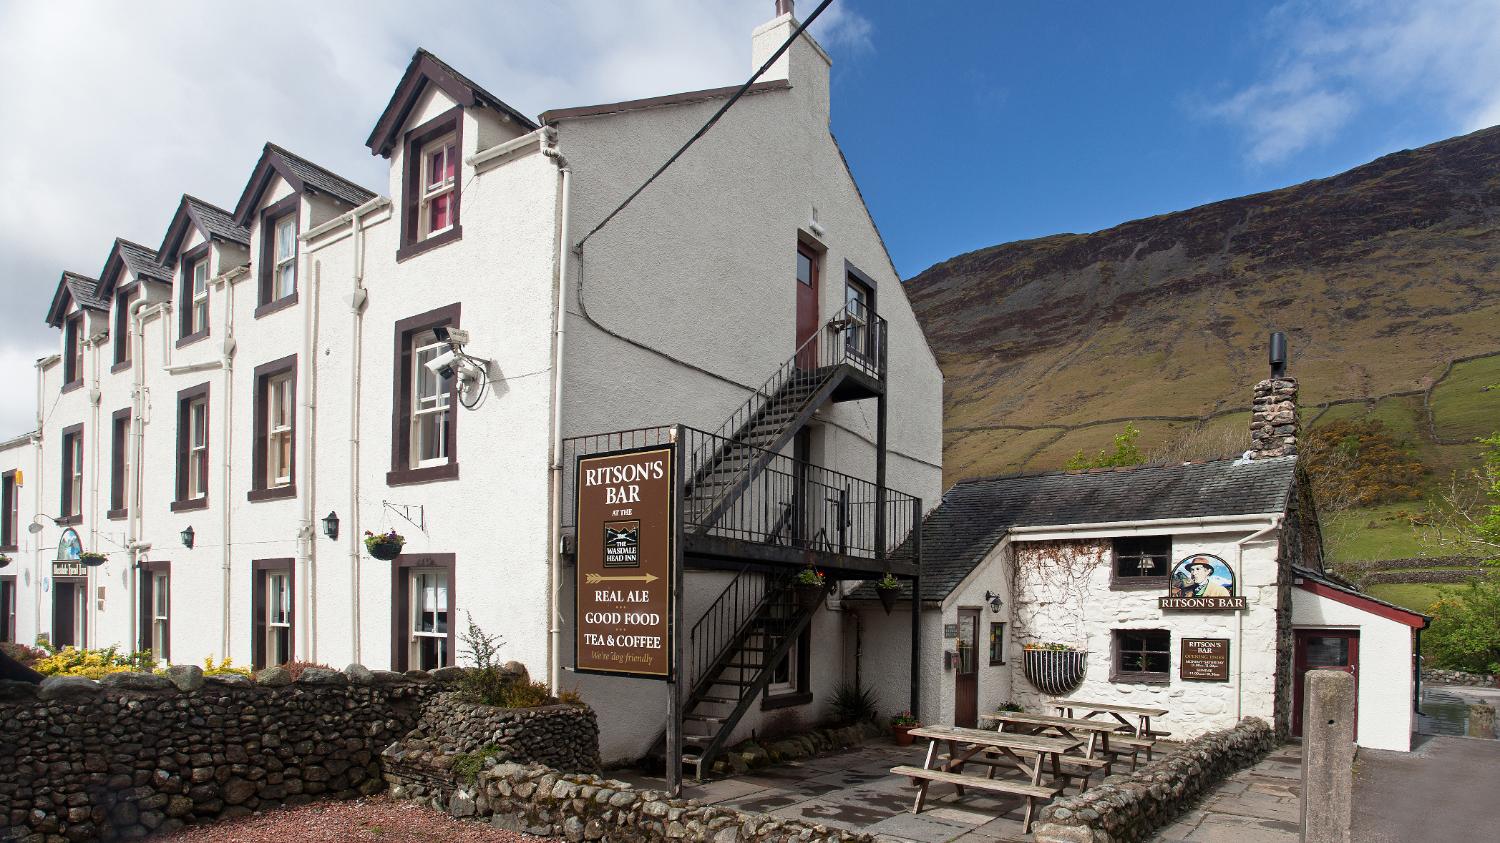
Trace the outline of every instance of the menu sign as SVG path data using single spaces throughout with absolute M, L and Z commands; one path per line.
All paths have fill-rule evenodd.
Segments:
M 1229 681 L 1229 639 L 1183 639 L 1181 641 L 1180 668 L 1180 678 L 1184 680 L 1209 681 Z
M 575 592 L 575 669 L 579 672 L 670 679 L 672 672 L 670 639 L 671 629 L 675 518 L 674 446 L 664 446 L 580 457 L 577 466 L 577 558 Z

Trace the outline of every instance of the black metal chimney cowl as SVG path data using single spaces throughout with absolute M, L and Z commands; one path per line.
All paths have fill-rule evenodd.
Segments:
M 1269 360 L 1272 378 L 1283 378 L 1286 373 L 1288 354 L 1288 349 L 1286 335 L 1280 331 L 1271 332 L 1269 346 Z

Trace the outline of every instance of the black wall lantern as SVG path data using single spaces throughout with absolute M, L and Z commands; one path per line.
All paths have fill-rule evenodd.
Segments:
M 327 537 L 332 540 L 337 540 L 339 533 L 339 520 L 336 512 L 331 511 L 322 521 L 323 529 Z
M 996 614 L 1000 613 L 1003 602 L 1001 595 L 987 590 L 983 598 L 988 602 L 991 612 Z
M 194 530 L 192 526 L 189 526 L 180 533 L 182 542 L 185 548 L 192 549 L 194 545 Z

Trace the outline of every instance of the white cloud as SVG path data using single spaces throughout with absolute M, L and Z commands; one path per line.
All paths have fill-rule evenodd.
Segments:
M 465 0 L 434 17 L 428 4 L 345 0 L 311 3 L 278 0 L 249 4 L 97 0 L 0 4 L 0 107 L 8 132 L 0 170 L 6 200 L 0 208 L 0 379 L 0 439 L 32 426 L 33 358 L 56 350 L 58 334 L 44 325 L 45 310 L 63 268 L 95 275 L 115 235 L 156 246 L 183 191 L 232 208 L 264 141 L 272 140 L 377 191 L 388 192 L 385 167 L 362 144 L 416 46 L 426 47 L 524 113 L 732 84 L 749 76 L 749 33 L 773 14 L 773 0 L 721 0 L 715 3 L 684 3 L 677 0 L 561 0 L 549 3 L 492 3 Z M 836 0 L 813 30 L 837 60 L 871 50 L 871 23 Z
M 1500 122 L 1500 4 L 1492 0 L 1428 0 L 1419 4 L 1397 0 L 1367 0 L 1344 4 L 1299 2 L 1282 5 L 1267 16 L 1265 43 L 1279 44 L 1258 80 L 1206 109 L 1210 116 L 1241 127 L 1246 133 L 1247 157 L 1257 164 L 1275 163 L 1332 138 L 1363 109 L 1400 100 L 1428 102 L 1445 112 L 1457 131 L 1467 132 Z

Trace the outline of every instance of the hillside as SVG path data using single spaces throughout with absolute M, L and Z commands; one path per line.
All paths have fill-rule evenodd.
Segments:
M 1135 419 L 1146 451 L 1203 427 L 1233 448 L 1247 428 L 1250 385 L 1266 374 L 1265 343 L 1269 330 L 1285 330 L 1291 339 L 1291 373 L 1301 380 L 1305 420 L 1375 413 L 1416 447 L 1437 476 L 1468 462 L 1468 439 L 1500 427 L 1500 391 L 1483 388 L 1499 380 L 1500 322 L 1500 126 L 1418 149 L 1399 152 L 1330 178 L 1132 222 L 1090 234 L 1065 234 L 985 248 L 931 267 L 907 283 L 908 292 L 946 377 L 945 481 L 1003 472 L 1057 468 L 1073 452 L 1102 448 L 1127 419 Z

